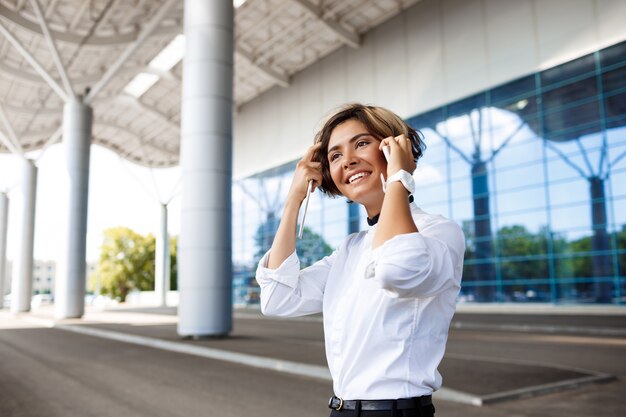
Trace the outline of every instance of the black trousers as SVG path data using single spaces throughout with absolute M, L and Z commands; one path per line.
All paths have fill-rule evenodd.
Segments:
M 392 410 L 379 411 L 379 410 L 374 411 L 364 410 L 339 410 L 341 411 L 332 410 L 329 417 L 433 417 L 435 413 L 435 408 L 432 404 L 425 407 L 411 409 L 399 410 L 394 411 Z

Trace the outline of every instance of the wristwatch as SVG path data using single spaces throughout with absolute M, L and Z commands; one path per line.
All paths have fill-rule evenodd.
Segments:
M 395 181 L 400 181 L 405 188 L 409 194 L 413 194 L 415 190 L 415 184 L 413 176 L 408 172 L 404 170 L 400 170 L 389 177 L 386 182 L 384 189 L 385 192 L 387 186 L 391 183 Z

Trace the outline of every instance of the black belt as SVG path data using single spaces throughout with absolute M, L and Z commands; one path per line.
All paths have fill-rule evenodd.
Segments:
M 364 411 L 383 410 L 392 410 L 395 402 L 395 409 L 399 410 L 419 408 L 427 406 L 432 404 L 432 395 L 425 396 L 399 399 L 395 400 L 344 400 L 335 396 L 331 397 L 328 404 L 329 408 L 339 411 L 340 410 L 353 410 L 357 407 L 357 402 L 360 402 L 360 409 Z

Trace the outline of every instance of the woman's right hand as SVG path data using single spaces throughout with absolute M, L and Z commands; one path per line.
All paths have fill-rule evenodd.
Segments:
M 306 196 L 309 181 L 313 180 L 312 189 L 312 193 L 322 182 L 321 163 L 314 160 L 317 151 L 321 148 L 321 143 L 316 143 L 316 144 L 308 148 L 305 154 L 297 164 L 296 168 L 289 192 L 289 197 L 300 202 L 302 202 Z

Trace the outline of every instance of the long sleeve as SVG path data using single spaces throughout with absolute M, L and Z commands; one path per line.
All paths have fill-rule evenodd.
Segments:
M 371 260 L 366 270 L 366 279 L 374 279 L 391 297 L 410 298 L 426 298 L 434 296 L 453 286 L 459 287 L 461 277 L 463 256 L 465 248 L 463 232 L 458 225 L 450 221 L 446 221 L 430 225 L 422 229 L 417 233 L 399 235 L 387 241 L 380 247 L 372 251 Z
M 266 268 L 269 252 L 265 254 L 259 263 L 256 273 L 256 278 L 261 288 L 261 309 L 263 314 L 272 316 L 293 317 L 322 312 L 323 297 L 327 278 L 336 256 L 336 252 L 322 259 L 310 267 L 300 270 L 300 263 L 295 251 L 276 269 Z

